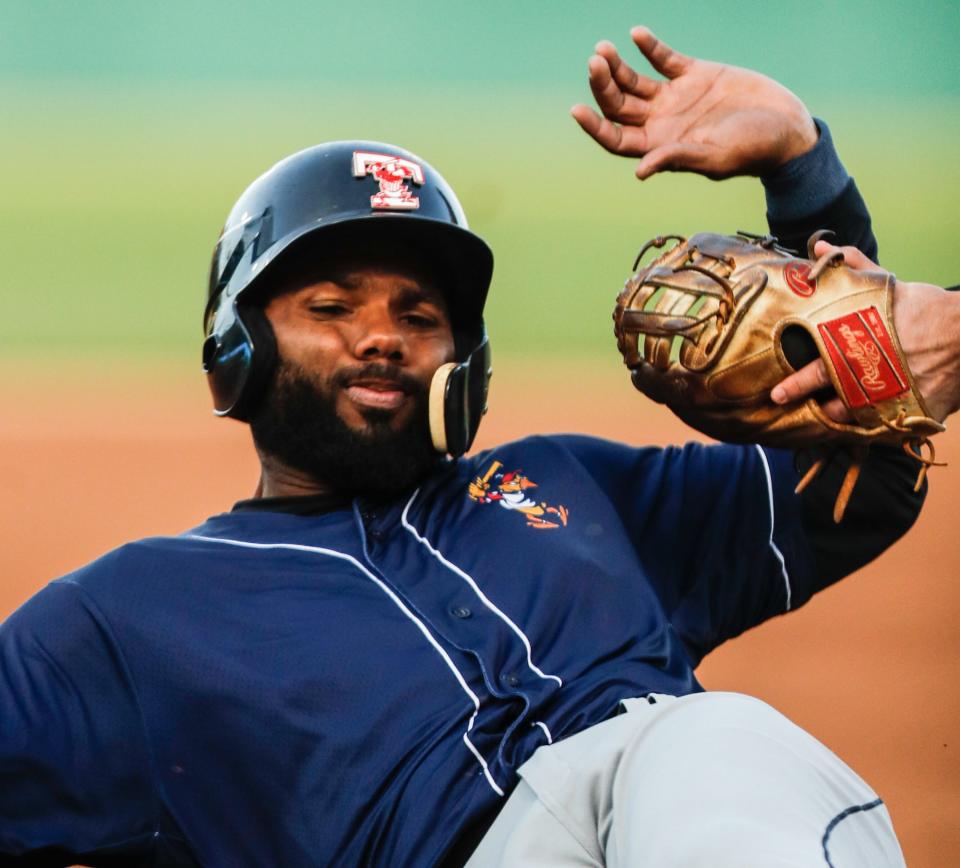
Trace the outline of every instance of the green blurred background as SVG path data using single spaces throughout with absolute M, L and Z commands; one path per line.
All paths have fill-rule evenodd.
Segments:
M 198 362 L 201 312 L 209 253 L 230 205 L 250 180 L 286 153 L 326 139 L 363 137 L 393 141 L 415 151 L 440 168 L 457 189 L 475 229 L 489 240 L 498 258 L 488 322 L 497 354 L 610 353 L 608 310 L 640 242 L 659 231 L 763 229 L 763 190 L 754 178 L 721 183 L 668 174 L 641 184 L 633 179 L 631 162 L 608 156 L 587 139 L 568 116 L 569 105 L 589 99 L 584 67 L 596 40 L 609 37 L 632 59 L 629 27 L 644 22 L 681 51 L 760 69 L 786 84 L 831 125 L 842 157 L 872 208 L 883 262 L 906 278 L 960 283 L 957 261 L 960 116 L 960 4 L 955 0 L 806 0 L 714 2 L 441 2 L 433 0 L 342 2 L 186 2 L 0 0 L 0 360 L 53 361 L 69 356 Z

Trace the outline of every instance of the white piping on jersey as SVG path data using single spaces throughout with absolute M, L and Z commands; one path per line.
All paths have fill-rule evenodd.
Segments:
M 526 650 L 527 662 L 530 669 L 543 679 L 555 681 L 560 686 L 564 685 L 562 679 L 555 675 L 545 673 L 533 663 L 531 643 L 528 638 L 515 622 L 493 603 L 481 590 L 474 579 L 468 574 L 445 557 L 422 536 L 416 530 L 408 520 L 408 512 L 414 500 L 419 493 L 418 488 L 406 504 L 401 516 L 401 522 L 404 528 L 420 543 L 441 563 L 451 571 L 467 582 L 486 608 L 498 616 L 521 640 Z
M 552 744 L 553 742 L 552 735 L 546 724 L 540 721 L 535 721 L 534 726 L 540 727 L 546 735 L 548 744 Z
M 299 544 L 277 543 L 257 543 L 198 535 L 188 534 L 180 538 L 224 544 L 253 549 L 283 549 L 320 554 L 347 561 L 372 580 L 417 627 L 454 675 L 463 691 L 467 694 L 474 705 L 474 709 L 462 738 L 468 749 L 477 759 L 490 786 L 501 797 L 506 795 L 493 778 L 486 761 L 468 737 L 468 733 L 472 730 L 480 705 L 479 700 L 447 653 L 439 644 L 422 621 L 416 617 L 397 595 L 382 581 L 359 561 L 350 555 L 330 549 Z
M 774 524 L 775 520 L 771 473 L 767 459 L 761 447 L 755 443 L 755 447 L 760 455 L 766 478 L 770 513 L 770 528 L 769 545 L 780 563 L 785 586 L 786 602 L 785 611 L 789 611 L 791 607 L 792 589 L 785 562 L 785 558 L 773 540 Z

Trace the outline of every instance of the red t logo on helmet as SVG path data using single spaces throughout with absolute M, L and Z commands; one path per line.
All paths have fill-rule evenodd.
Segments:
M 375 209 L 398 209 L 409 210 L 419 208 L 419 199 L 413 195 L 406 185 L 407 180 L 421 186 L 424 182 L 424 174 L 421 166 L 407 159 L 392 155 L 368 152 L 356 151 L 353 154 L 353 176 L 363 177 L 371 173 L 379 184 L 379 192 L 371 197 L 371 207 Z

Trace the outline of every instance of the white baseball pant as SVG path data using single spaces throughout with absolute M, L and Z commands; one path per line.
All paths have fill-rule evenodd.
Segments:
M 521 781 L 470 860 L 467 868 L 561 868 L 610 866 L 614 868 L 766 868 L 792 866 L 807 868 L 891 868 L 905 865 L 888 812 L 873 790 L 826 747 L 762 701 L 744 695 L 718 692 L 696 694 L 679 698 L 659 695 L 624 702 L 625 713 L 536 752 L 519 770 Z

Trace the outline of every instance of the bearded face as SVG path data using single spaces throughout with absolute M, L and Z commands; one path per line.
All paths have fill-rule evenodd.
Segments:
M 345 497 L 388 498 L 414 486 L 439 461 L 430 439 L 428 403 L 430 381 L 438 368 L 455 357 L 453 332 L 441 278 L 423 265 L 429 258 L 401 246 L 391 248 L 339 250 L 327 259 L 294 261 L 264 303 L 263 311 L 275 336 L 279 362 L 273 376 L 272 386 L 250 423 L 264 470 L 261 490 L 274 494 L 332 491 Z
M 427 403 L 428 389 L 416 378 L 389 364 L 373 362 L 340 369 L 326 381 L 320 381 L 290 362 L 282 362 L 276 370 L 272 389 L 251 423 L 254 439 L 259 451 L 275 458 L 315 480 L 321 480 L 337 493 L 374 499 L 389 498 L 414 487 L 439 460 L 430 440 Z M 338 415 L 336 395 L 357 382 L 387 382 L 400 387 L 410 402 L 410 409 L 400 421 L 392 408 L 364 407 L 359 411 L 363 421 L 359 426 L 349 425 Z

